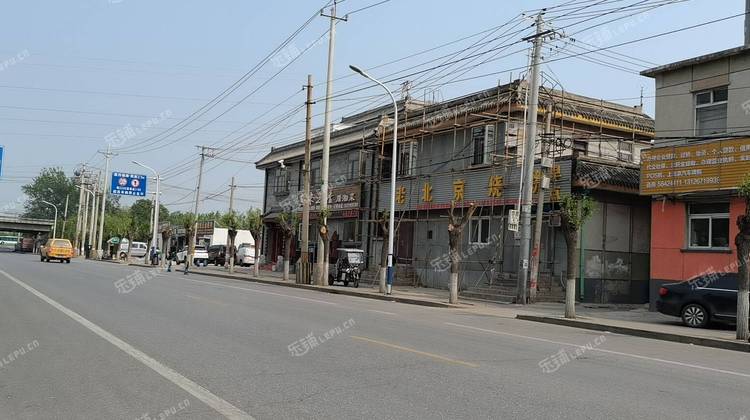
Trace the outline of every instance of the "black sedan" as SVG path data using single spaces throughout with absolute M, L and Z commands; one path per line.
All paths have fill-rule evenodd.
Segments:
M 730 323 L 736 323 L 738 285 L 736 273 L 714 273 L 701 276 L 685 282 L 664 285 L 659 290 L 659 297 L 656 303 L 657 310 L 663 314 L 680 317 L 685 325 L 695 328 L 704 328 L 711 322 Z

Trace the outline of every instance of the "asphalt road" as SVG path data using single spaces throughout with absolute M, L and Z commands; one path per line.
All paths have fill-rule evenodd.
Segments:
M 37 256 L 0 253 L 0 419 L 141 419 L 178 418 L 334 419 L 343 418 L 421 419 L 739 419 L 750 414 L 747 391 L 750 386 L 750 355 L 741 353 L 480 315 L 464 310 L 429 308 L 179 273 L 161 273 L 119 265 L 75 260 L 71 264 L 41 263 Z M 124 278 L 143 283 L 126 293 L 118 289 Z

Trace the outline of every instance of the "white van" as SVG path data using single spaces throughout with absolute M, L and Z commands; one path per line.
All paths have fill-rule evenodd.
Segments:
M 133 242 L 133 248 L 129 255 L 132 257 L 144 257 L 148 252 L 148 247 L 146 243 L 142 242 Z M 118 254 L 121 259 L 125 259 L 127 256 L 129 245 L 129 241 L 126 239 L 122 239 L 119 247 Z

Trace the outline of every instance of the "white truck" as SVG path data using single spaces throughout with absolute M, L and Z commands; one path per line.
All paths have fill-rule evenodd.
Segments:
M 241 266 L 249 266 L 255 264 L 255 241 L 249 230 L 238 230 L 234 243 L 236 253 L 235 254 L 235 264 Z M 229 246 L 228 229 L 224 228 L 214 228 L 213 233 L 210 237 L 210 246 L 219 245 Z

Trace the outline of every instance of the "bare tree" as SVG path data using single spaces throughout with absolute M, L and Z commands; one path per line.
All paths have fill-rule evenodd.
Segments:
M 738 288 L 736 338 L 740 340 L 749 340 L 750 334 L 748 323 L 750 316 L 750 269 L 748 266 L 748 258 L 750 258 L 750 176 L 747 176 L 739 188 L 738 195 L 744 199 L 745 203 L 745 213 L 741 215 L 737 218 L 737 224 L 739 231 L 735 239 L 735 243 L 737 248 L 738 268 Z
M 449 287 L 450 291 L 449 303 L 454 304 L 458 303 L 458 278 L 460 262 L 460 256 L 459 251 L 462 234 L 463 229 L 473 215 L 476 209 L 476 204 L 472 202 L 463 217 L 456 217 L 454 210 L 455 202 L 451 201 L 448 229 L 449 237 L 449 253 L 451 264 L 451 270 Z
M 565 306 L 565 318 L 575 318 L 576 276 L 579 270 L 578 249 L 580 228 L 591 215 L 594 209 L 594 201 L 589 196 L 574 194 L 567 194 L 560 203 L 562 228 L 567 246 L 567 272 Z
M 289 281 L 289 274 L 290 260 L 292 241 L 300 223 L 300 219 L 298 213 L 285 212 L 279 215 L 279 224 L 282 230 L 284 238 L 284 254 L 283 277 L 283 281 Z
M 254 276 L 259 277 L 259 252 L 261 244 L 261 236 L 263 228 L 263 221 L 261 209 L 251 209 L 247 212 L 246 219 L 246 226 L 253 238 L 255 246 L 254 247 Z

